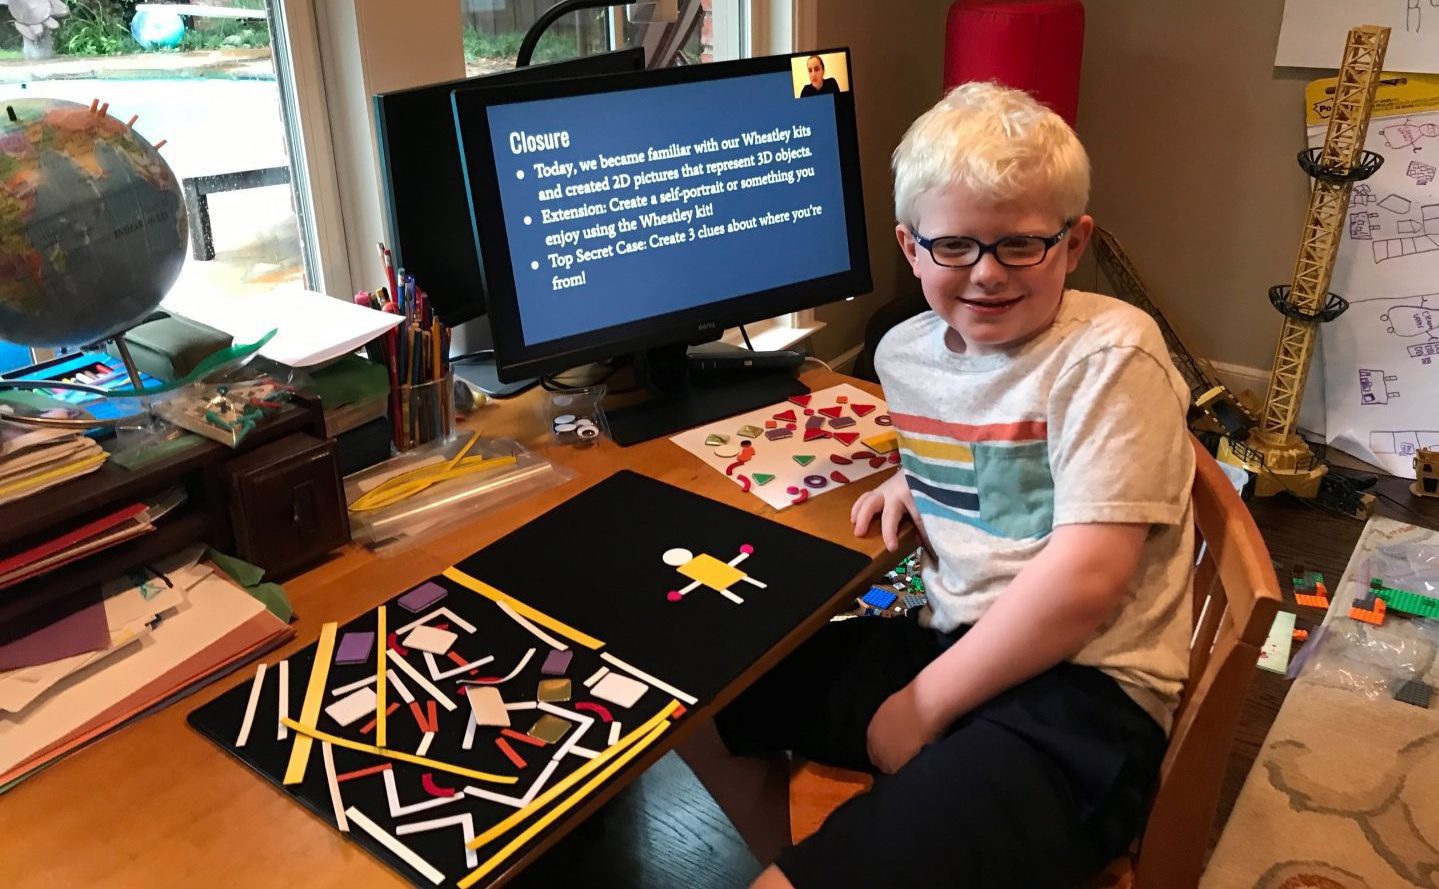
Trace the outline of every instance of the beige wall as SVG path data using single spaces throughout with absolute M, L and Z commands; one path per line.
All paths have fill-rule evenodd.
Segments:
M 876 2 L 872 0 L 822 0 L 818 5 L 817 47 L 848 46 L 851 50 L 867 224 L 874 289 L 873 294 L 819 308 L 816 315 L 828 325 L 813 338 L 812 349 L 817 356 L 829 360 L 863 342 L 864 325 L 875 308 L 902 292 L 917 292 L 917 283 L 904 265 L 894 237 L 889 158 L 910 122 L 938 99 L 942 83 L 943 25 L 950 0 L 906 0 L 902 2 Z
M 1089 0 L 1078 129 L 1091 155 L 1094 171 L 1092 213 L 1119 238 L 1153 291 L 1154 300 L 1195 353 L 1216 361 L 1269 369 L 1281 320 L 1266 299 L 1272 284 L 1289 282 L 1308 197 L 1308 181 L 1293 159 L 1304 146 L 1302 97 L 1306 82 L 1327 72 L 1272 67 L 1283 3 L 1279 0 L 1208 0 L 1202 3 L 1157 2 L 1153 0 Z

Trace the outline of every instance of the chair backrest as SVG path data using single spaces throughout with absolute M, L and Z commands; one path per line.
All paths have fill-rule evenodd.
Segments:
M 1194 440 L 1196 459 L 1193 504 L 1198 559 L 1193 584 L 1193 632 L 1190 656 L 1190 678 L 1180 702 L 1161 772 L 1160 784 L 1140 847 L 1133 878 L 1138 889 L 1186 889 L 1198 883 L 1218 798 L 1245 695 L 1281 600 L 1276 574 L 1259 530 L 1238 492 L 1213 458 Z

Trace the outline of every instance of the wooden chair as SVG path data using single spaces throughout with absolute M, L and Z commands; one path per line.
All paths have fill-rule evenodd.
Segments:
M 1192 504 L 1199 551 L 1193 583 L 1193 632 L 1190 654 L 1190 679 L 1181 698 L 1150 817 L 1136 853 L 1115 862 L 1086 886 L 1136 886 L 1142 889 L 1184 889 L 1198 884 L 1225 770 L 1245 695 L 1281 598 L 1268 551 L 1245 504 L 1213 458 L 1194 440 L 1197 461 Z M 833 809 L 870 786 L 869 775 L 805 763 L 796 768 L 789 783 L 791 832 L 795 843 L 814 832 Z

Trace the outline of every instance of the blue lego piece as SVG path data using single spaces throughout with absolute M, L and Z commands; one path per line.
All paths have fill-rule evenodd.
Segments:
M 873 586 L 861 597 L 861 601 L 868 606 L 883 610 L 888 608 L 898 599 L 896 594 L 881 587 Z

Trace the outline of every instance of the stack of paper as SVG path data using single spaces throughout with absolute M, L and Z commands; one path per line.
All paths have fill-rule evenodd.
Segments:
M 74 430 L 36 428 L 0 420 L 0 505 L 20 499 L 100 468 L 109 455 L 95 441 Z
M 154 531 L 154 526 L 149 509 L 141 502 L 127 507 L 27 549 L 0 559 L 0 589 L 6 588 L 137 536 Z
M 77 748 L 179 692 L 258 655 L 292 637 L 292 631 L 259 602 L 207 563 L 199 562 L 200 546 L 161 562 L 137 576 L 113 581 L 95 593 L 95 601 L 49 626 L 0 647 L 0 681 L 0 785 L 4 785 Z

